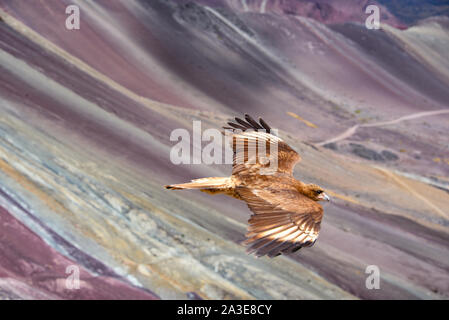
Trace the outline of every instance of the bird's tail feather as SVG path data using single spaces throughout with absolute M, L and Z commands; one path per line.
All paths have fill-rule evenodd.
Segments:
M 191 182 L 187 183 L 168 185 L 165 186 L 166 189 L 178 190 L 185 189 L 226 189 L 230 187 L 230 177 L 210 177 L 208 178 L 204 178 L 192 180 Z

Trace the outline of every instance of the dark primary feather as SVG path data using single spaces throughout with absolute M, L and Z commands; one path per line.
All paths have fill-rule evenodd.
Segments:
M 245 114 L 245 118 L 248 123 L 249 124 L 254 128 L 257 130 L 258 129 L 263 129 L 263 127 L 256 122 L 252 117 L 247 114 Z
M 242 118 L 235 117 L 235 122 L 237 123 L 231 122 L 226 123 L 233 128 L 225 127 L 222 128 L 226 129 L 239 129 L 243 131 L 247 131 L 249 129 L 256 131 L 263 130 L 267 132 L 272 134 L 271 131 L 271 127 L 261 118 L 259 118 L 259 123 L 255 120 L 249 115 L 245 113 L 245 120 L 241 119 Z
M 262 126 L 268 131 L 266 132 L 270 132 L 271 131 L 271 127 L 261 118 L 259 118 L 259 121 Z
M 228 121 L 228 125 L 229 125 L 234 128 L 237 129 L 241 129 L 239 130 L 245 131 L 247 128 L 241 125 L 235 123 L 229 122 Z
M 235 117 L 235 121 L 236 121 L 240 124 L 246 127 L 247 128 L 252 128 L 251 124 L 246 122 L 243 120 L 237 117 Z

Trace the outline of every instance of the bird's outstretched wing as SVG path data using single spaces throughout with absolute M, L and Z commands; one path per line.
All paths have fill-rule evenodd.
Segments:
M 319 233 L 323 212 L 322 206 L 316 202 L 302 195 L 294 189 L 284 185 L 280 186 L 273 185 L 269 188 L 259 189 L 255 189 L 246 187 L 238 188 L 237 192 L 246 203 L 253 213 L 249 220 L 248 234 L 246 234 L 247 240 L 243 243 L 248 246 L 248 253 L 254 253 L 258 256 L 268 255 L 270 258 L 282 254 L 289 254 L 297 251 L 302 247 L 313 245 L 317 238 Z
M 225 134 L 229 132 L 231 135 L 232 148 L 234 153 L 232 175 L 264 174 L 285 173 L 291 175 L 294 167 L 301 159 L 298 153 L 294 150 L 280 138 L 273 134 L 273 130 L 263 119 L 259 119 L 259 123 L 248 115 L 245 115 L 245 120 L 236 117 L 234 122 L 228 122 L 229 127 L 222 127 L 226 130 Z

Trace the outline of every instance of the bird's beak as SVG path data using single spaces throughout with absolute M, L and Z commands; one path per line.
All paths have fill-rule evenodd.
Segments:
M 320 194 L 319 199 L 325 201 L 330 201 L 330 197 L 325 193 L 324 192 Z

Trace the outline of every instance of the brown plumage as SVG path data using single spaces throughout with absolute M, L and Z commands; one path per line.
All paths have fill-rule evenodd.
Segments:
M 301 159 L 298 153 L 273 133 L 273 129 L 262 119 L 257 122 L 246 114 L 244 120 L 235 117 L 235 122 L 228 122 L 225 134 L 231 135 L 234 154 L 232 175 L 228 177 L 220 177 L 197 179 L 189 183 L 164 186 L 168 189 L 195 189 L 212 194 L 222 193 L 246 202 L 249 208 L 253 213 L 248 221 L 249 225 L 244 244 L 248 246 L 248 252 L 260 256 L 267 255 L 271 257 L 295 252 L 301 248 L 313 245 L 317 239 L 323 214 L 322 206 L 317 201 L 330 199 L 319 186 L 312 184 L 306 184 L 293 178 L 293 168 Z

